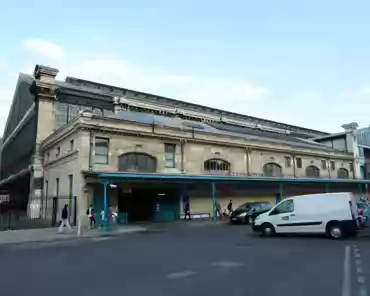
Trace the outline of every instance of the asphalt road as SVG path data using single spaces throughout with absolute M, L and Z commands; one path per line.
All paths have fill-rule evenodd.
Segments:
M 1 294 L 14 296 L 23 295 L 55 296 L 64 295 L 98 296 L 107 295 L 127 295 L 138 296 L 142 295 L 175 296 L 217 295 L 240 296 L 307 296 L 317 295 L 334 296 L 366 296 L 368 289 L 367 280 L 370 269 L 370 237 L 362 237 L 350 240 L 334 241 L 319 237 L 289 237 L 263 238 L 252 235 L 248 226 L 235 226 L 222 225 L 199 227 L 172 227 L 162 230 L 123 235 L 118 237 L 16 245 L 0 247 L 0 264 Z

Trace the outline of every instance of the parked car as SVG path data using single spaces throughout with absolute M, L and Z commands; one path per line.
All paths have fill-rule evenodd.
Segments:
M 272 208 L 272 205 L 268 202 L 248 202 L 240 206 L 234 211 L 232 213 L 230 216 L 230 223 L 233 224 L 252 224 L 255 218 L 259 215 L 268 211 Z
M 334 239 L 339 239 L 343 237 L 356 234 L 359 227 L 358 222 L 358 212 L 357 205 L 354 194 L 347 192 L 341 193 L 331 193 L 313 194 L 298 196 L 286 199 L 282 201 L 269 211 L 257 216 L 253 225 L 253 230 L 257 232 L 261 232 L 265 237 L 277 233 L 310 233 L 325 234 Z
M 358 212 L 359 220 L 361 228 L 362 227 L 368 226 L 367 225 L 369 218 L 370 212 L 369 207 L 366 203 L 362 202 L 357 202 Z

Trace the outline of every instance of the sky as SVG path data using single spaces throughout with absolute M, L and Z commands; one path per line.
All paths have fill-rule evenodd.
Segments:
M 32 74 L 36 63 L 59 68 L 58 80 L 71 76 L 119 86 L 249 115 L 330 132 L 341 132 L 343 123 L 356 122 L 362 127 L 370 125 L 370 17 L 370 1 L 323 0 L 211 0 L 107 0 L 103 1 L 39 0 L 28 1 L 14 0 L 2 2 L 0 12 L 0 132 L 4 130 L 19 72 Z

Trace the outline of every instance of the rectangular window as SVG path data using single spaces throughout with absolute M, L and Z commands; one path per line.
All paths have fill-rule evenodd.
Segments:
M 335 162 L 334 161 L 330 161 L 330 166 L 331 170 L 335 170 Z
M 70 140 L 69 145 L 69 150 L 70 152 L 74 150 L 74 140 L 72 140 L 74 139 Z
M 176 145 L 174 144 L 165 144 L 165 167 L 170 168 L 174 168 L 175 166 L 175 161 Z
M 291 166 L 291 157 L 285 156 L 285 166 L 286 168 L 290 168 Z
M 44 162 L 48 162 L 50 158 L 50 152 L 47 152 L 45 155 L 45 157 Z
M 56 153 L 56 157 L 60 156 L 60 151 L 61 151 L 60 147 L 57 147 Z
M 55 116 L 55 128 L 58 129 L 67 123 L 68 109 L 68 105 L 65 103 L 58 102 L 56 103 Z
M 302 159 L 298 157 L 296 159 L 296 167 L 298 168 L 302 168 Z
M 59 178 L 56 178 L 56 184 L 55 191 L 56 189 L 55 193 L 56 197 L 59 197 L 59 184 L 60 182 Z
M 321 160 L 321 167 L 323 170 L 327 169 L 327 164 L 326 160 Z
M 68 109 L 68 122 L 70 121 L 79 115 L 80 110 L 80 106 L 76 105 L 69 104 Z
M 355 171 L 354 170 L 354 166 L 352 162 L 349 163 L 350 171 L 351 172 Z
M 109 162 L 109 140 L 108 138 L 104 138 L 96 137 L 95 140 L 95 164 L 108 164 Z

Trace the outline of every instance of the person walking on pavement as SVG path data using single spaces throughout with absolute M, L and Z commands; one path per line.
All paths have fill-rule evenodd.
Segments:
M 229 216 L 232 214 L 233 210 L 232 200 L 230 200 L 227 206 L 228 213 L 228 217 Z
M 190 207 L 189 202 L 187 198 L 184 206 L 184 220 L 188 220 L 187 219 L 188 216 L 190 221 L 191 219 Z
M 72 229 L 69 222 L 68 217 L 68 206 L 69 205 L 65 204 L 62 210 L 61 217 L 61 223 L 58 231 L 59 233 L 63 232 L 65 226 L 66 227 L 67 227 L 69 231 L 72 231 Z
M 90 229 L 92 229 L 94 224 L 94 228 L 96 225 L 95 212 L 92 204 L 91 204 L 86 213 L 89 219 L 90 227 Z
M 221 206 L 219 202 L 217 200 L 216 207 L 216 214 L 218 214 L 220 218 L 222 217 L 221 208 Z

